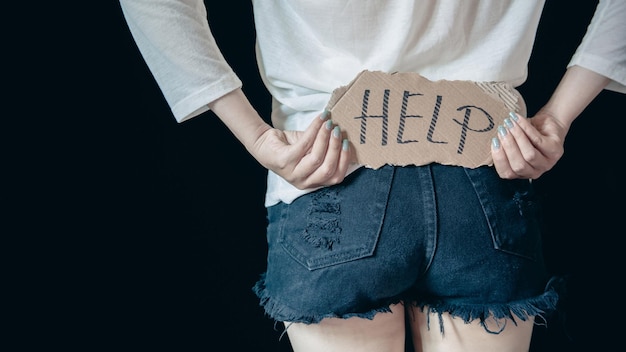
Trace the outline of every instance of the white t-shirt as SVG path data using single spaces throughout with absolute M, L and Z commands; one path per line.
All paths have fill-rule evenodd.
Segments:
M 478 0 L 466 1 L 450 0 L 428 1 L 402 0 L 252 0 L 257 38 L 256 53 L 261 76 L 273 98 L 272 121 L 274 128 L 303 131 L 325 107 L 334 89 L 347 84 L 363 69 L 389 72 L 416 72 L 432 80 L 446 79 L 451 80 L 502 81 L 519 87 L 526 79 L 528 63 L 545 0 Z M 181 122 L 209 110 L 206 104 L 243 85 L 225 61 L 211 34 L 203 0 L 119 0 L 136 43 L 168 102 L 177 121 Z M 606 87 L 626 94 L 626 0 L 601 0 L 583 41 L 569 64 L 582 66 L 606 76 L 613 81 Z M 269 170 L 265 205 L 270 206 L 281 201 L 288 203 L 311 190 L 299 190 Z

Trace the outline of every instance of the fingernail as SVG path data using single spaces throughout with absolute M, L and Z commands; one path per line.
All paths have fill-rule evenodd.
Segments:
M 333 130 L 333 136 L 337 138 L 339 138 L 341 134 L 341 130 L 340 130 L 339 126 L 336 126 Z
M 333 123 L 332 120 L 328 120 L 325 124 L 326 129 L 331 130 L 332 128 Z
M 345 138 L 342 142 L 342 150 L 344 151 L 348 151 L 349 149 L 349 141 L 346 139 Z
M 514 126 L 513 121 L 512 123 L 511 119 L 507 118 L 505 120 L 504 118 L 504 123 L 508 129 L 512 129 Z
M 497 137 L 493 137 L 491 143 L 492 141 L 492 145 L 493 149 L 498 150 L 500 147 L 500 142 L 498 138 Z
M 498 126 L 498 134 L 499 134 L 503 137 L 507 135 L 507 132 L 505 127 L 503 126 Z
M 325 109 L 321 115 L 318 117 L 322 120 L 326 120 L 330 114 L 330 111 L 326 109 Z
M 509 112 L 509 115 L 512 120 L 517 122 L 519 120 L 519 116 L 514 112 L 513 111 Z

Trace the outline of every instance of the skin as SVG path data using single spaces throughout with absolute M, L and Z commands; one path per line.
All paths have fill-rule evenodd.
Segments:
M 564 141 L 572 123 L 608 83 L 609 79 L 596 73 L 578 66 L 572 66 L 566 72 L 546 105 L 542 107 L 531 120 L 518 115 L 518 121 L 510 119 L 511 125 L 503 126 L 506 133 L 497 136 L 500 142 L 500 148 L 495 148 L 492 144 L 492 155 L 495 167 L 500 177 L 507 179 L 521 178 L 536 179 L 553 167 L 564 154 Z
M 318 351 L 403 352 L 405 337 L 405 313 L 410 317 L 412 340 L 416 351 L 491 351 L 508 352 L 528 351 L 532 334 L 533 320 L 517 321 L 517 326 L 508 320 L 505 331 L 497 335 L 485 333 L 484 329 L 476 323 L 467 324 L 444 314 L 445 338 L 440 335 L 438 328 L 428 329 L 426 322 L 429 317 L 418 309 L 406 308 L 400 305 L 392 307 L 392 313 L 380 313 L 371 320 L 358 318 L 344 319 L 326 319 L 318 324 L 288 324 L 288 335 L 295 351 L 301 352 Z M 258 162 L 300 189 L 331 185 L 342 182 L 349 166 L 354 161 L 351 149 L 344 146 L 342 134 L 332 133 L 335 129 L 329 115 L 321 113 L 305 131 L 284 131 L 273 128 L 265 122 L 253 108 L 242 91 L 238 89 L 213 102 L 209 106 Z M 503 179 L 537 179 L 555 165 L 564 153 L 564 141 L 572 123 L 609 82 L 608 78 L 578 66 L 572 66 L 567 70 L 548 102 L 531 119 L 518 115 L 502 127 L 496 137 L 498 142 L 492 145 L 491 150 L 495 169 Z M 430 317 L 431 324 L 438 321 L 438 316 L 434 315 Z
M 326 123 L 331 115 L 320 114 L 305 131 L 284 131 L 273 128 L 262 119 L 241 90 L 236 89 L 208 105 L 261 165 L 274 172 L 299 189 L 311 188 L 336 184 L 342 181 L 354 156 L 349 147 L 347 151 L 342 148 L 343 137 L 333 135 L 334 126 L 329 129 Z M 547 104 L 531 120 L 518 115 L 518 121 L 510 119 L 512 125 L 504 126 L 506 133 L 497 135 L 501 145 L 496 149 L 492 144 L 492 155 L 495 167 L 501 177 L 507 179 L 519 178 L 536 179 L 553 167 L 563 155 L 564 140 L 573 121 L 602 90 L 609 81 L 608 78 L 578 66 L 573 66 L 568 69 Z
M 309 126 L 305 131 L 285 131 L 273 128 L 263 121 L 240 89 L 237 89 L 208 105 L 261 165 L 274 172 L 299 189 L 305 189 L 336 184 L 341 182 L 345 177 L 348 167 L 353 160 L 353 155 L 350 148 L 343 148 L 343 137 L 334 133 L 335 127 L 330 119 L 330 114 L 321 113 Z

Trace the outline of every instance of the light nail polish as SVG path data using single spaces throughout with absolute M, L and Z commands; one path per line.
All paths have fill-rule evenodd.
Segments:
M 336 126 L 333 130 L 333 135 L 334 137 L 339 138 L 341 134 L 341 131 L 339 126 Z
M 498 138 L 497 137 L 493 137 L 492 140 L 492 145 L 493 149 L 497 149 L 496 150 L 500 148 L 500 142 Z
M 330 113 L 330 111 L 326 109 L 325 109 L 322 114 L 320 114 L 319 118 L 324 121 L 325 120 L 329 117 Z

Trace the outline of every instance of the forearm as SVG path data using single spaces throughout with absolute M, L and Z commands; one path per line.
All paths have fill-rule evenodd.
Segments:
M 271 128 L 260 116 L 243 93 L 241 89 L 237 89 L 210 103 L 209 107 L 220 119 L 242 144 L 250 151 L 251 149 L 262 134 Z
M 607 85 L 610 80 L 606 77 L 592 71 L 579 66 L 571 66 L 566 72 L 546 105 L 539 112 L 548 114 L 555 118 L 567 132 L 573 122 L 603 89 Z

